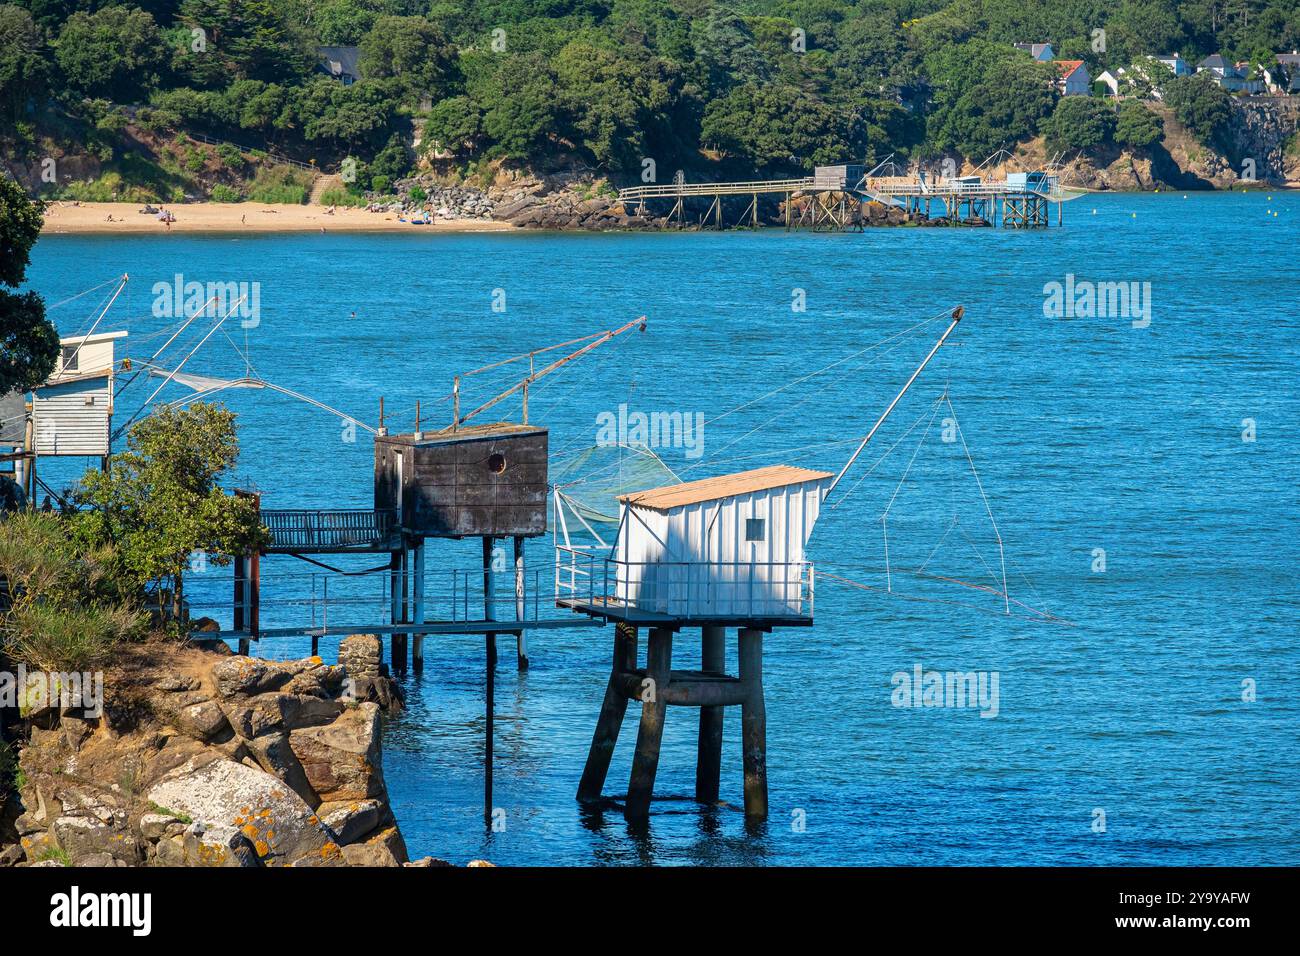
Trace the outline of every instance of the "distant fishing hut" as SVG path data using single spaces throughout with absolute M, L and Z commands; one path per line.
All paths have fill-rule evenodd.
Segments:
M 47 380 L 33 390 L 32 413 L 32 449 L 36 457 L 95 456 L 106 462 L 111 446 L 110 436 L 115 376 L 115 343 L 129 334 L 125 331 L 114 331 L 62 338 L 55 371 Z M 30 466 L 34 474 L 35 460 Z
M 599 801 L 629 700 L 641 700 L 642 707 L 625 808 L 629 821 L 642 821 L 648 816 L 668 705 L 700 707 L 695 792 L 697 801 L 716 804 L 719 796 L 724 707 L 741 706 L 744 809 L 747 818 L 757 820 L 767 817 L 766 722 L 762 675 L 764 634 L 778 627 L 808 627 L 813 624 L 814 571 L 804 552 L 824 502 L 959 322 L 963 309 L 953 311 L 948 327 L 837 474 L 782 464 L 620 495 L 618 535 L 604 558 L 591 549 L 557 542 L 557 605 L 616 626 L 611 669 L 578 792 L 579 801 Z M 701 630 L 700 670 L 672 669 L 674 634 L 693 627 Z M 738 674 L 725 674 L 726 632 L 737 630 Z M 649 629 L 644 667 L 638 666 L 639 631 Z

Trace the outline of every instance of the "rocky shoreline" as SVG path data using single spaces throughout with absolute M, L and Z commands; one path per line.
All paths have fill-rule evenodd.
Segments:
M 382 772 L 381 728 L 385 713 L 401 708 L 400 695 L 381 664 L 379 638 L 356 634 L 342 641 L 338 665 L 325 664 L 320 658 L 275 662 L 234 655 L 223 641 L 155 642 L 130 648 L 105 673 L 103 713 L 92 717 L 82 710 L 37 705 L 22 715 L 28 739 L 20 745 L 15 788 L 0 811 L 0 866 L 417 866 L 450 865 L 427 857 L 412 863 L 391 808 Z

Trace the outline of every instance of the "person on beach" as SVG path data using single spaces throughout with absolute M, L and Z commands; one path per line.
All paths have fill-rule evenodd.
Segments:
M 241 215 L 241 225 L 246 225 L 246 215 L 242 214 Z

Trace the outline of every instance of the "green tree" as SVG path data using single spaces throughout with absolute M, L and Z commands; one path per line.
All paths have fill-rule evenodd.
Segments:
M 41 31 L 27 11 L 13 4 L 2 4 L 0 8 L 0 102 L 6 106 L 11 119 L 17 121 L 25 104 L 31 99 L 42 95 L 47 81 L 47 64 L 44 58 L 44 44 Z
M 1208 144 L 1221 142 L 1230 121 L 1232 112 L 1231 97 L 1206 71 L 1192 76 L 1176 78 L 1165 85 L 1164 99 L 1179 121 L 1201 141 Z
M 163 64 L 165 50 L 153 17 L 136 7 L 108 6 L 91 13 L 78 12 L 69 17 L 59 34 L 56 46 L 56 59 L 71 88 L 83 94 L 130 101 L 143 99 L 148 90 L 157 84 L 159 71 Z
M 196 403 L 180 410 L 160 405 L 149 416 L 129 428 L 126 451 L 111 456 L 108 471 L 88 470 L 72 497 L 86 509 L 77 515 L 79 539 L 94 544 L 112 544 L 119 552 L 124 577 L 141 585 L 170 585 L 173 615 L 179 617 L 182 608 L 183 576 L 192 554 L 203 551 L 209 564 L 228 565 L 231 556 L 259 547 L 266 540 L 252 500 L 227 494 L 217 482 L 235 466 L 239 453 L 234 414 L 218 404 Z M 161 607 L 164 588 L 157 588 Z
M 1142 148 L 1150 145 L 1161 138 L 1163 131 L 1163 121 L 1142 102 L 1135 99 L 1126 99 L 1120 103 L 1114 137 L 1118 143 L 1136 148 Z
M 426 130 L 432 139 L 433 147 L 455 154 L 474 153 L 480 144 L 483 130 L 483 111 L 469 96 L 454 96 L 441 100 L 434 104 L 427 121 Z
M 0 396 L 15 390 L 25 391 L 44 380 L 53 372 L 59 352 L 59 334 L 46 318 L 44 304 L 40 296 L 32 290 L 22 295 L 0 288 Z M 17 183 L 0 175 L 0 283 L 14 288 L 24 281 L 32 247 L 39 237 L 43 219 L 40 206 L 32 202 Z
M 858 117 L 829 105 L 797 88 L 787 85 L 768 86 L 744 85 L 710 103 L 704 113 L 701 134 L 703 141 L 753 168 L 776 171 L 810 170 L 814 165 L 859 160 L 866 146 Z
M 391 77 L 398 79 L 406 89 L 414 93 L 435 93 L 443 90 L 452 71 L 454 52 L 439 27 L 420 16 L 380 16 L 360 42 L 361 57 L 359 67 L 365 78 Z
M 1067 96 L 1059 100 L 1051 116 L 1043 122 L 1041 129 L 1051 150 L 1068 149 L 1085 150 L 1111 142 L 1116 129 L 1116 114 L 1114 108 L 1106 101 L 1085 96 Z

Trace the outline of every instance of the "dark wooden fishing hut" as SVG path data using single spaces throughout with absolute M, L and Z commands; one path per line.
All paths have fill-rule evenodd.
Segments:
M 512 540 L 516 602 L 524 601 L 525 571 L 524 539 L 546 534 L 548 489 L 548 431 L 544 428 L 526 424 L 495 423 L 454 427 L 431 433 L 388 434 L 382 429 L 375 439 L 374 508 L 395 515 L 401 545 L 391 556 L 390 576 L 393 623 L 424 624 L 425 541 L 430 538 L 457 539 L 472 537 L 481 538 L 485 621 L 497 618 L 493 585 L 493 552 L 497 540 Z M 407 635 L 395 631 L 391 648 L 395 668 L 405 668 Z M 415 631 L 411 663 L 418 673 L 423 666 L 422 632 Z M 516 630 L 517 659 L 520 670 L 528 667 L 524 630 Z M 494 653 L 495 634 L 488 634 L 489 653 Z M 525 617 L 522 608 L 517 608 L 517 620 Z

